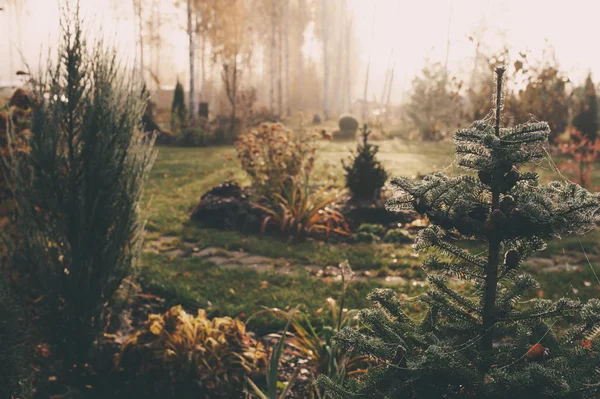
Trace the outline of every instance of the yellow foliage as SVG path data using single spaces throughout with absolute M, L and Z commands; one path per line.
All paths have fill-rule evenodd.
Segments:
M 124 345 L 117 362 L 124 371 L 147 377 L 143 389 L 147 390 L 149 386 L 148 381 L 154 386 L 154 392 L 164 394 L 164 390 L 201 394 L 209 392 L 214 394 L 229 392 L 233 389 L 241 389 L 246 376 L 253 376 L 261 373 L 266 365 L 266 355 L 263 345 L 248 334 L 242 321 L 228 317 L 216 317 L 210 320 L 202 308 L 195 317 L 187 313 L 179 306 L 174 306 L 163 315 L 151 314 L 143 328 L 132 336 Z

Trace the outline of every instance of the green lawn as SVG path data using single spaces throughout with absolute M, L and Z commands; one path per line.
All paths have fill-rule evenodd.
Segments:
M 200 306 L 215 314 L 247 317 L 263 307 L 289 307 L 301 304 L 313 313 L 330 297 L 338 297 L 340 290 L 340 282 L 308 276 L 300 266 L 306 264 L 333 266 L 348 258 L 354 270 L 373 270 L 375 275 L 396 275 L 408 279 L 409 283 L 394 288 L 410 296 L 424 289 L 409 282 L 423 280 L 424 274 L 409 245 L 397 246 L 386 244 L 328 244 L 314 241 L 296 242 L 269 236 L 246 236 L 239 233 L 201 228 L 189 221 L 190 212 L 205 191 L 227 180 L 236 180 L 247 184 L 243 171 L 238 167 L 234 147 L 223 146 L 207 148 L 184 148 L 158 147 L 158 157 L 145 189 L 144 202 L 144 214 L 147 219 L 146 246 L 163 236 L 178 237 L 172 247 L 184 249 L 187 242 L 199 248 L 216 247 L 282 259 L 301 271 L 287 275 L 272 274 L 240 269 L 221 269 L 200 259 L 171 257 L 164 253 L 145 253 L 142 258 L 141 281 L 146 290 L 165 296 L 171 303 L 180 302 L 192 307 Z M 597 296 L 600 285 L 592 269 L 600 255 L 597 244 L 600 234 L 596 231 L 580 239 L 572 238 L 555 241 L 539 256 L 549 258 L 560 257 L 579 271 L 561 271 L 548 273 L 532 267 L 532 271 L 541 281 L 544 291 L 535 294 L 550 298 L 562 295 L 577 295 L 583 299 Z M 380 142 L 379 158 L 392 176 L 401 175 L 414 176 L 440 170 L 450 174 L 456 173 L 452 143 L 428 143 L 389 140 Z M 323 142 L 313 180 L 321 182 L 333 182 L 343 186 L 341 162 L 354 146 L 354 142 Z M 366 294 L 379 284 L 375 281 L 361 281 L 352 284 L 347 303 L 349 307 L 367 307 Z M 547 160 L 535 167 L 544 180 L 558 177 Z M 261 316 L 253 319 L 254 327 L 259 330 L 268 329 L 273 320 Z M 593 176 L 596 184 L 600 183 L 600 173 Z M 583 254 L 584 248 L 591 261 L 591 266 Z

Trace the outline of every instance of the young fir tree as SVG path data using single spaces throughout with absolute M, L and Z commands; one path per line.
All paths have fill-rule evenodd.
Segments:
M 536 173 L 521 172 L 515 167 L 543 157 L 550 128 L 545 122 L 524 124 L 511 128 L 500 128 L 502 104 L 501 95 L 503 68 L 498 68 L 494 125 L 479 121 L 454 135 L 459 165 L 478 174 L 450 177 L 437 172 L 419 181 L 402 178 L 393 179 L 392 184 L 402 193 L 389 202 L 389 209 L 413 209 L 429 218 L 433 224 L 419 233 L 414 246 L 417 251 L 428 254 L 423 266 L 433 273 L 428 276 L 430 291 L 417 299 L 428 309 L 420 321 L 413 320 L 403 310 L 406 303 L 388 289 L 375 290 L 369 297 L 377 306 L 360 312 L 363 330 L 345 329 L 336 339 L 347 347 L 370 356 L 376 362 L 364 377 L 339 385 L 325 378 L 320 380 L 333 398 L 548 398 L 552 397 L 597 398 L 600 393 L 600 301 L 592 300 L 586 304 L 574 299 L 562 298 L 556 301 L 536 298 L 525 301 L 519 299 L 538 286 L 536 281 L 521 269 L 523 258 L 544 248 L 546 239 L 569 234 L 579 234 L 593 228 L 600 198 L 573 183 L 539 184 Z M 460 240 L 479 240 L 485 247 L 484 251 L 471 252 L 457 245 Z M 560 335 L 553 328 L 556 321 L 568 316 L 575 325 Z M 464 279 L 472 288 L 458 291 L 450 284 L 449 277 Z
M 73 14 L 67 5 L 61 21 L 61 40 L 55 64 L 49 62 L 46 71 L 32 80 L 31 133 L 28 152 L 20 157 L 13 149 L 6 160 L 14 186 L 13 193 L 18 205 L 17 228 L 22 237 L 18 245 L 19 272 L 30 275 L 31 288 L 36 289 L 42 300 L 36 306 L 44 308 L 45 332 L 60 348 L 69 367 L 86 362 L 89 348 L 104 328 L 118 299 L 115 294 L 127 276 L 131 273 L 141 246 L 143 223 L 139 215 L 139 204 L 143 182 L 154 160 L 153 140 L 147 140 L 139 134 L 140 122 L 148 99 L 131 73 L 121 69 L 115 51 L 105 48 L 101 42 L 92 47 L 86 42 L 78 6 Z M 9 131 L 9 140 L 15 142 L 18 133 Z
M 171 120 L 170 122 L 172 133 L 177 134 L 181 133 L 189 125 L 188 120 L 188 113 L 187 108 L 185 104 L 185 95 L 183 86 L 178 80 L 174 92 L 171 110 Z
M 363 200 L 372 200 L 376 198 L 389 176 L 381 164 L 376 158 L 377 153 L 379 149 L 378 146 L 371 145 L 367 140 L 371 132 L 365 124 L 361 130 L 362 140 L 362 144 L 358 145 L 356 154 L 352 156 L 350 165 L 342 164 L 346 174 L 346 185 L 350 190 L 354 199 Z
M 585 84 L 583 88 L 583 98 L 581 98 L 578 111 L 573 121 L 573 125 L 588 138 L 593 141 L 597 136 L 597 133 L 599 128 L 597 99 L 595 87 L 590 75 L 587 76 Z

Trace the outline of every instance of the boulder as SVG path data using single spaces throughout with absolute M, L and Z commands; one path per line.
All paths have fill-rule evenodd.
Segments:
M 250 200 L 248 193 L 235 182 L 226 182 L 213 188 L 201 196 L 199 203 L 192 212 L 191 219 L 198 222 L 203 226 L 213 228 L 225 230 L 235 230 L 245 232 L 259 232 L 261 223 L 266 214 L 255 203 Z

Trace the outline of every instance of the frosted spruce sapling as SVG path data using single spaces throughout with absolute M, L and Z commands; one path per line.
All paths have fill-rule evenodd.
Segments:
M 365 124 L 361 130 L 361 134 L 362 142 L 358 144 L 356 152 L 351 155 L 349 164 L 342 163 L 345 171 L 346 185 L 351 191 L 353 199 L 358 200 L 375 200 L 380 196 L 380 191 L 386 182 L 388 175 L 384 168 L 377 159 L 377 155 L 379 147 L 370 143 L 369 138 L 371 132 Z
M 582 234 L 594 228 L 600 203 L 598 196 L 573 183 L 552 182 L 545 185 L 539 183 L 537 174 L 518 170 L 518 166 L 544 157 L 550 131 L 546 122 L 529 123 L 511 128 L 501 128 L 503 68 L 497 68 L 494 122 L 478 121 L 454 134 L 459 166 L 476 173 L 451 177 L 436 172 L 417 182 L 404 177 L 392 179 L 392 185 L 400 192 L 387 203 L 390 210 L 412 209 L 428 217 L 432 224 L 418 234 L 414 247 L 417 252 L 429 254 L 422 265 L 429 271 L 429 291 L 417 299 L 427 310 L 424 317 L 416 322 L 402 310 L 408 303 L 400 299 L 390 290 L 376 290 L 369 295 L 375 306 L 361 311 L 360 317 L 365 330 L 343 330 L 336 338 L 348 348 L 370 355 L 376 362 L 364 377 L 340 385 L 324 378 L 320 380 L 333 398 L 412 398 L 457 397 L 502 398 L 598 397 L 600 383 L 600 301 L 594 299 L 585 304 L 576 299 L 562 298 L 556 301 L 538 298 L 520 301 L 521 297 L 539 284 L 522 269 L 523 259 L 545 247 L 545 240 L 572 234 Z M 553 327 L 558 319 L 570 316 L 572 327 L 559 335 Z M 477 241 L 485 248 L 483 252 L 471 252 L 459 244 L 468 240 Z M 463 279 L 471 287 L 459 290 L 448 282 L 449 277 Z

